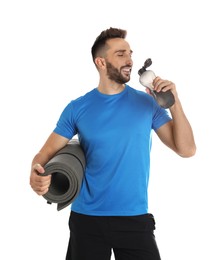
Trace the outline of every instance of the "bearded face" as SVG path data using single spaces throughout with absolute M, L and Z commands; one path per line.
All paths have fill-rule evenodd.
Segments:
M 107 71 L 107 75 L 110 80 L 115 81 L 115 82 L 120 84 L 124 84 L 130 80 L 131 68 L 131 66 L 123 66 L 119 69 L 115 67 L 109 62 L 106 60 Z

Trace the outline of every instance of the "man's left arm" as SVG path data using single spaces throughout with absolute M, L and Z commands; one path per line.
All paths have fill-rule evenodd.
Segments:
M 175 103 L 169 108 L 172 118 L 172 120 L 159 128 L 156 132 L 159 137 L 163 143 L 173 150 L 179 155 L 183 157 L 190 157 L 194 155 L 196 151 L 196 146 L 195 142 L 192 128 L 185 114 L 182 106 L 177 94 L 175 84 L 170 81 L 161 79 L 160 77 L 156 77 L 153 82 L 154 90 L 159 91 L 164 91 L 171 90 L 175 98 Z

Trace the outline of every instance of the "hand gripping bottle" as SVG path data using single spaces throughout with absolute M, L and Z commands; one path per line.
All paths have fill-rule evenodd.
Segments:
M 174 103 L 175 101 L 174 96 L 170 90 L 163 92 L 162 90 L 159 92 L 155 91 L 153 87 L 153 80 L 154 80 L 156 76 L 154 72 L 151 70 L 145 70 L 152 64 L 152 60 L 151 59 L 147 59 L 144 64 L 142 68 L 138 71 L 139 77 L 140 75 L 139 81 L 143 86 L 149 88 L 150 90 L 150 92 L 159 105 L 165 109 L 171 107 Z

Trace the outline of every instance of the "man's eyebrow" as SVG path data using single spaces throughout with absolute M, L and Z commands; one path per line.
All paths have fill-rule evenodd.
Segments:
M 120 50 L 115 51 L 115 53 L 122 52 L 123 53 L 128 51 L 124 49 L 120 49 Z M 131 55 L 133 52 L 131 49 L 130 51 Z

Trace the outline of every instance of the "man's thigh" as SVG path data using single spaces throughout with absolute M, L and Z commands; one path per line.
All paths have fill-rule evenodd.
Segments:
M 71 212 L 69 222 L 70 234 L 70 238 L 68 246 L 66 260 L 110 260 L 111 256 L 111 247 L 108 245 L 104 236 L 104 229 L 106 225 L 103 217 L 97 217 L 87 216 Z
M 160 256 L 158 248 L 156 242 L 154 234 L 155 226 L 155 222 L 154 218 L 152 214 L 145 214 L 145 215 L 130 217 L 119 217 L 112 219 L 111 224 L 110 222 L 114 254 L 116 260 L 160 260 Z

